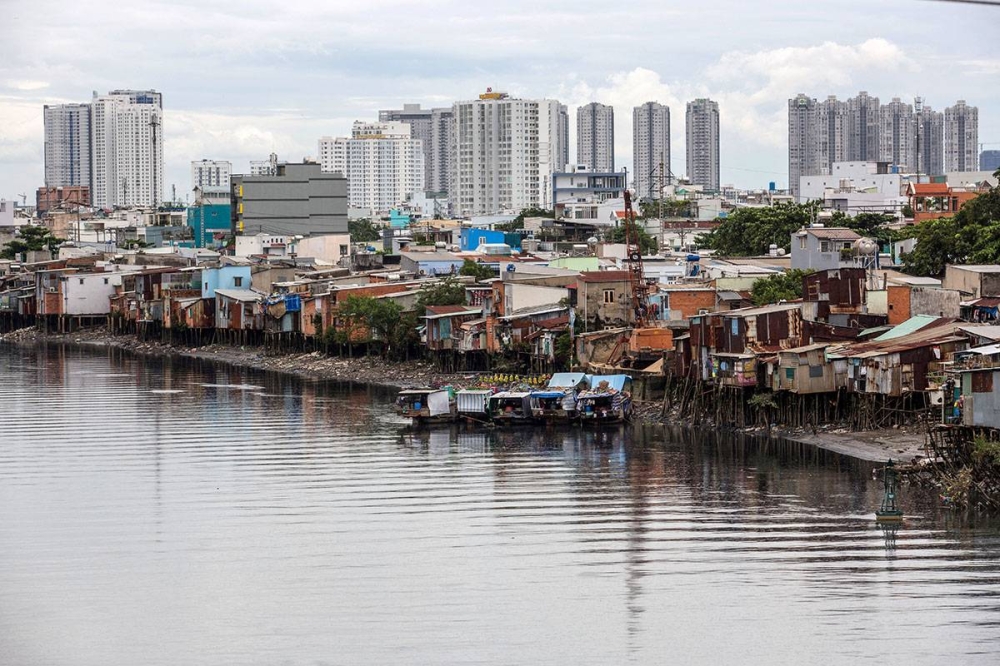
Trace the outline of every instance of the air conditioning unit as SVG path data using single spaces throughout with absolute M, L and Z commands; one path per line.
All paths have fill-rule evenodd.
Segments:
M 709 314 L 709 310 L 705 308 L 702 308 L 698 310 L 698 315 L 700 316 Z
M 48 289 L 48 293 L 57 293 L 58 291 L 56 287 L 49 287 Z

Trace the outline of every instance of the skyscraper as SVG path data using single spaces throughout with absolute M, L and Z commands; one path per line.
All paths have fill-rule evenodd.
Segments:
M 686 163 L 687 175 L 693 184 L 702 185 L 706 190 L 715 191 L 720 190 L 720 168 L 719 145 L 720 128 L 718 102 L 703 98 L 687 103 L 686 112 Z
M 816 152 L 814 158 L 812 171 L 801 175 L 831 174 L 833 163 L 849 160 L 850 131 L 849 108 L 847 103 L 839 101 L 835 96 L 829 96 L 817 105 L 814 144 Z
M 526 100 L 510 98 L 507 94 L 488 90 L 476 100 L 458 102 L 453 105 L 454 121 L 454 159 L 449 200 L 456 215 L 465 216 L 501 213 L 517 213 L 528 207 L 552 208 L 552 174 L 563 166 L 568 158 L 568 116 L 565 105 L 553 100 Z
M 229 188 L 232 166 L 230 161 L 206 160 L 191 161 L 192 189 L 209 187 L 220 188 Z
M 799 192 L 799 178 L 804 175 L 811 175 L 816 167 L 816 119 L 817 100 L 800 93 L 795 98 L 788 100 L 788 158 L 789 190 L 797 199 Z
M 847 117 L 847 161 L 877 161 L 879 154 L 880 98 L 869 96 L 867 92 L 861 91 L 857 96 L 848 99 L 846 103 Z
M 944 172 L 976 171 L 978 167 L 978 107 L 968 106 L 964 100 L 959 100 L 955 105 L 945 109 L 944 116 Z
M 670 108 L 655 102 L 648 102 L 633 109 L 633 158 L 634 180 L 637 198 L 658 198 L 662 195 L 658 191 L 659 171 L 662 164 L 665 180 L 671 175 L 670 132 Z
M 943 113 L 934 111 L 929 105 L 924 105 L 922 98 L 916 98 L 914 106 L 916 127 L 915 134 L 915 160 L 914 169 L 917 174 L 934 175 L 940 175 L 944 173 L 943 147 Z
M 91 186 L 91 104 L 79 104 L 45 105 L 43 110 L 44 130 L 44 179 L 46 187 Z
M 411 194 L 425 190 L 425 172 L 423 141 L 411 137 L 411 124 L 403 122 L 367 122 L 354 122 L 351 138 L 322 137 L 319 141 L 319 153 L 322 170 L 326 172 L 338 172 L 346 177 L 348 204 L 353 207 L 368 209 L 377 213 L 383 213 L 405 202 Z
M 614 111 L 612 106 L 593 102 L 577 108 L 577 163 L 587 165 L 593 172 L 614 172 Z M 557 166 L 560 170 L 565 168 L 566 164 Z
M 410 125 L 411 138 L 422 141 L 425 187 L 431 192 L 447 192 L 450 172 L 450 136 L 452 132 L 451 108 L 423 109 L 420 104 L 404 104 L 402 109 L 379 110 L 379 122 L 402 122 Z
M 91 123 L 92 145 L 92 202 L 97 207 L 126 206 L 156 206 L 162 199 L 163 178 L 162 94 L 154 91 L 115 90 L 101 97 L 95 92 L 92 103 Z
M 903 102 L 898 98 L 893 98 L 891 102 L 881 106 L 879 114 L 879 145 L 878 160 L 888 162 L 899 167 L 901 171 L 909 171 L 915 167 L 915 132 L 916 128 L 912 105 Z

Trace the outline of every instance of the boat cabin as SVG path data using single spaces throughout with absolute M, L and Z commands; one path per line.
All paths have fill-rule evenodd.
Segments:
M 452 420 L 456 413 L 455 403 L 448 389 L 418 388 L 420 389 L 406 389 L 399 393 L 396 400 L 396 412 L 402 416 L 411 418 L 415 422 L 446 422 Z

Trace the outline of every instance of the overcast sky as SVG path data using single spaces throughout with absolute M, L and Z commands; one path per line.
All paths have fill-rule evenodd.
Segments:
M 348 134 L 352 120 L 377 118 L 377 111 L 411 101 L 439 107 L 474 97 L 488 86 L 525 98 L 556 98 L 571 107 L 571 159 L 575 152 L 575 106 L 594 100 L 616 106 L 616 162 L 631 167 L 631 107 L 651 99 L 671 106 L 673 172 L 684 174 L 684 103 L 704 95 L 720 102 L 722 182 L 747 187 L 787 184 L 787 99 L 800 91 L 819 99 L 834 93 L 843 99 L 864 89 L 884 101 L 921 95 L 937 111 L 961 99 L 979 107 L 980 141 L 1000 150 L 1000 7 L 921 0 L 772 0 L 760 3 L 737 0 L 599 2 L 516 0 L 510 2 L 367 0 L 116 0 L 0 0 L 0 196 L 9 199 L 43 185 L 43 104 L 88 101 L 93 92 L 121 88 L 153 88 L 163 92 L 167 197 L 174 183 L 181 199 L 190 189 L 189 161 L 203 158 L 231 160 L 238 174 L 273 151 L 287 161 L 315 155 L 319 136 Z

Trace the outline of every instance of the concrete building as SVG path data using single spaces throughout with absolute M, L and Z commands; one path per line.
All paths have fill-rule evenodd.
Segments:
M 944 114 L 944 171 L 951 172 L 978 171 L 978 107 L 968 106 L 964 100 L 959 100 L 955 105 L 946 108 Z
M 232 169 L 232 164 L 228 161 L 210 160 L 204 159 L 191 162 L 191 175 L 192 189 L 201 188 L 229 188 Z
M 829 97 L 817 105 L 817 115 L 814 127 L 816 132 L 813 142 L 815 153 L 813 161 L 814 173 L 825 174 L 831 173 L 833 163 L 848 161 L 850 152 L 850 131 L 851 127 L 848 104 L 840 101 L 834 96 Z
M 528 207 L 548 208 L 552 206 L 552 174 L 564 165 L 568 156 L 568 117 L 565 105 L 553 100 L 527 100 L 510 98 L 507 94 L 488 90 L 476 100 L 458 102 L 453 107 L 455 122 L 455 159 L 449 199 L 456 215 L 463 217 L 501 213 L 517 213 Z
M 404 104 L 403 109 L 379 111 L 379 122 L 400 122 L 408 124 L 411 130 L 410 138 L 422 141 L 422 149 L 424 169 L 423 181 L 428 192 L 448 193 L 451 167 L 451 147 L 454 131 L 453 114 L 451 108 L 422 109 L 420 104 Z
M 719 145 L 720 128 L 718 103 L 709 99 L 702 98 L 687 103 L 686 114 L 686 166 L 687 176 L 692 184 L 701 185 L 706 191 L 718 192 L 720 188 L 720 168 Z
M 577 163 L 589 166 L 594 172 L 613 172 L 615 160 L 614 153 L 614 110 L 612 106 L 593 102 L 577 108 Z
M 1000 150 L 985 150 L 980 153 L 980 170 L 992 173 L 993 172 L 1000 168 Z
M 662 164 L 665 184 L 669 182 L 671 174 L 670 129 L 670 108 L 655 102 L 648 102 L 633 109 L 633 167 L 636 196 L 640 198 L 658 198 L 662 195 L 657 192 L 660 180 L 659 173 Z
M 57 209 L 68 211 L 76 211 L 79 207 L 90 207 L 90 196 L 89 187 L 85 185 L 80 186 L 48 187 L 38 188 L 36 192 L 36 213 L 39 217 L 51 210 Z
M 936 112 L 928 105 L 924 105 L 922 98 L 916 98 L 914 106 L 916 120 L 915 143 L 915 151 L 916 155 L 914 167 L 917 175 L 939 175 L 944 173 L 943 140 L 943 130 L 944 118 L 942 112 Z
M 277 174 L 278 165 L 284 162 L 279 162 L 277 154 L 271 153 L 267 160 L 255 160 L 250 162 L 250 175 L 255 176 L 273 176 Z
M 986 297 L 1000 297 L 1000 265 L 947 265 L 942 285 L 943 289 L 951 289 L 960 292 L 965 300 L 976 299 Z
M 359 121 L 354 123 L 351 138 L 321 137 L 318 149 L 323 171 L 342 174 L 347 180 L 348 206 L 367 209 L 377 214 L 384 213 L 402 204 L 414 194 L 425 190 L 425 172 L 423 141 L 411 137 L 411 126 L 405 122 L 383 121 L 368 123 Z
M 850 254 L 854 242 L 861 237 L 851 229 L 839 228 L 807 227 L 792 234 L 791 243 L 791 268 L 818 271 L 851 267 L 855 265 L 854 257 Z
M 878 161 L 885 162 L 898 166 L 900 171 L 909 172 L 914 168 L 915 160 L 915 132 L 916 128 L 912 104 L 903 103 L 899 98 L 893 98 L 891 102 L 882 106 L 879 113 L 879 127 L 878 138 L 879 142 Z
M 816 107 L 816 100 L 800 93 L 795 98 L 788 100 L 788 166 L 789 188 L 790 193 L 797 198 L 799 194 L 800 178 L 804 175 L 811 175 L 814 170 L 814 150 L 813 143 Z
M 162 94 L 153 90 L 116 90 L 102 96 L 95 93 L 91 105 L 92 162 L 91 175 L 92 180 L 91 195 L 93 204 L 98 207 L 156 206 L 162 199 L 163 175 Z
M 879 157 L 880 98 L 869 96 L 867 92 L 861 91 L 857 96 L 848 99 L 846 103 L 847 113 L 847 161 L 876 161 Z
M 830 175 L 808 175 L 800 177 L 798 201 L 805 202 L 816 200 L 830 202 L 829 207 L 853 215 L 863 212 L 899 211 L 908 202 L 903 187 L 903 176 L 891 171 L 889 162 L 838 162 L 834 164 Z
M 338 174 L 323 172 L 317 163 L 280 163 L 275 166 L 275 175 L 254 176 L 232 175 L 232 232 L 237 235 L 260 233 L 309 236 L 336 233 L 347 233 L 347 190 L 346 179 Z
M 224 204 L 196 204 L 186 209 L 187 224 L 191 229 L 195 247 L 216 249 L 223 246 L 225 237 L 231 233 L 231 206 L 228 202 Z
M 589 169 L 586 165 L 578 165 L 572 170 L 554 173 L 552 188 L 554 203 L 555 219 L 587 220 L 602 224 L 611 224 L 616 220 L 601 219 L 600 212 L 605 201 L 622 199 L 626 185 L 624 172 L 600 172 Z
M 44 132 L 44 181 L 47 188 L 79 186 L 91 186 L 91 153 L 92 149 L 91 128 L 91 104 L 76 104 L 44 105 L 43 110 Z

